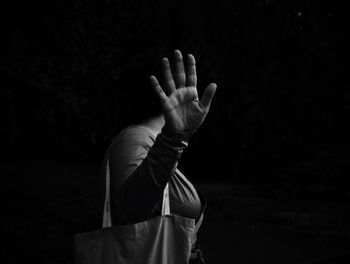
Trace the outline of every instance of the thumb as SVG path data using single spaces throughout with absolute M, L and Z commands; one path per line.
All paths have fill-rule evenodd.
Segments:
M 208 85 L 204 91 L 204 92 L 201 99 L 201 104 L 203 108 L 205 111 L 209 111 L 210 106 L 212 99 L 213 98 L 216 91 L 217 85 L 214 83 L 212 83 Z

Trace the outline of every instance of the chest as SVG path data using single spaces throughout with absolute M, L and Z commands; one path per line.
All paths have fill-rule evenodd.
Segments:
M 196 189 L 192 183 L 177 169 L 174 174 L 170 179 L 169 184 L 169 191 L 170 209 L 171 213 L 189 218 L 193 218 L 197 220 L 200 218 L 202 211 L 203 207 L 201 199 Z M 158 207 L 161 208 L 161 204 L 159 204 Z

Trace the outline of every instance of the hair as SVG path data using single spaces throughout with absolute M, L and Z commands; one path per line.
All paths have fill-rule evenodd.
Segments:
M 127 95 L 127 101 L 122 103 L 125 107 L 125 115 L 124 120 L 126 125 L 137 124 L 145 120 L 161 114 L 161 104 L 159 99 L 150 82 L 149 77 L 152 74 L 160 77 L 160 67 L 159 63 L 160 59 L 156 54 L 142 54 L 130 60 L 121 73 L 120 80 L 121 89 L 123 89 Z M 161 79 L 159 79 L 160 83 Z

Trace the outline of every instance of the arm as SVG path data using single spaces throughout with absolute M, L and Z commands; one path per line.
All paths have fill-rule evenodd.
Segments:
M 121 142 L 116 147 L 111 149 L 111 167 L 112 179 L 121 178 L 120 187 L 119 192 L 114 192 L 113 199 L 120 199 L 121 209 L 124 212 L 128 222 L 138 222 L 150 218 L 151 214 L 157 203 L 162 197 L 163 191 L 165 186 L 176 169 L 178 161 L 187 145 L 189 135 L 185 134 L 168 135 L 164 130 L 157 137 L 152 146 L 144 128 L 132 128 L 121 138 Z M 115 182 L 111 182 L 115 187 Z
M 154 76 L 150 78 L 152 84 L 162 103 L 163 113 L 165 117 L 165 124 L 161 132 L 156 139 L 152 147 L 147 146 L 136 137 L 130 139 L 130 142 L 125 149 L 131 155 L 121 155 L 120 163 L 125 164 L 126 168 L 118 172 L 123 174 L 120 193 L 121 193 L 121 198 L 120 202 L 127 215 L 129 220 L 137 222 L 148 218 L 162 194 L 166 184 L 176 168 L 179 159 L 183 151 L 187 146 L 189 136 L 197 130 L 203 122 L 209 110 L 211 101 L 215 93 L 216 85 L 212 84 L 208 85 L 203 94 L 201 101 L 199 101 L 196 87 L 197 77 L 194 56 L 188 55 L 188 66 L 187 75 L 185 72 L 182 56 L 179 51 L 175 51 L 175 80 L 173 79 L 170 65 L 168 59 L 164 58 L 162 63 L 166 89 L 167 93 L 165 93 Z M 118 156 L 117 152 L 122 153 L 124 151 L 119 149 L 114 156 Z M 112 173 L 114 174 L 112 166 Z

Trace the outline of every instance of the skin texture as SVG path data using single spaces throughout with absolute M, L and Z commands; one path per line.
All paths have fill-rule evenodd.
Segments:
M 204 91 L 200 101 L 198 97 L 197 86 L 196 64 L 194 56 L 189 53 L 187 57 L 187 70 L 185 70 L 182 53 L 178 50 L 174 50 L 175 65 L 174 74 L 173 74 L 168 58 L 162 58 L 162 65 L 165 91 L 161 86 L 155 76 L 150 76 L 151 83 L 161 102 L 164 116 L 166 129 L 171 132 L 180 133 L 197 130 L 201 125 L 205 119 L 209 111 L 211 102 L 217 87 L 215 83 L 209 84 Z

